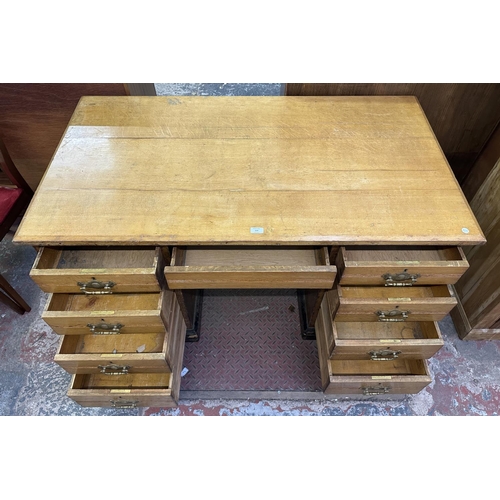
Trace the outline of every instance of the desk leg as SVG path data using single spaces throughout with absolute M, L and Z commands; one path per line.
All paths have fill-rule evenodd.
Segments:
M 321 290 L 312 289 L 308 290 L 297 290 L 298 304 L 302 338 L 306 340 L 316 340 L 315 329 L 315 324 L 321 305 L 326 290 Z
M 174 290 L 185 322 L 187 327 L 186 338 L 186 342 L 195 342 L 199 340 L 199 334 L 201 321 L 202 299 L 202 290 Z

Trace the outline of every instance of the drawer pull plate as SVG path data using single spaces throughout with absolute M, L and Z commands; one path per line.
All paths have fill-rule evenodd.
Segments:
M 96 324 L 86 324 L 90 329 L 91 333 L 97 335 L 107 335 L 120 334 L 120 330 L 125 326 L 119 323 L 115 324 L 110 324 L 103 322 Z
M 403 322 L 409 317 L 410 311 L 406 311 L 394 309 L 390 311 L 380 311 L 380 310 L 375 313 L 378 317 L 378 321 L 383 322 Z
M 390 388 L 385 386 L 380 386 L 382 387 L 365 387 L 361 388 L 363 392 L 363 395 L 380 395 L 389 393 Z
M 130 367 L 130 366 L 111 364 L 107 365 L 99 365 L 98 367 L 101 373 L 108 375 L 124 375 L 128 374 Z
M 110 402 L 113 408 L 129 409 L 130 408 L 137 408 L 138 401 L 120 401 L 110 400 Z
M 368 353 L 373 361 L 391 361 L 398 358 L 398 355 L 401 354 L 401 351 L 396 351 L 389 349 L 382 349 L 384 350 L 375 351 L 371 351 Z
M 105 282 L 98 281 L 96 280 L 92 280 L 86 283 L 82 282 L 77 282 L 77 284 L 82 292 L 83 292 L 87 295 L 95 295 L 112 294 L 111 288 L 117 284 L 111 281 Z
M 385 286 L 411 286 L 417 282 L 417 278 L 421 276 L 420 274 L 410 274 L 406 272 L 394 274 L 387 273 L 381 276 L 385 281 Z

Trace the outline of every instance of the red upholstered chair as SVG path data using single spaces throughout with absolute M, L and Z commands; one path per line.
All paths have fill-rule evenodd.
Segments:
M 33 191 L 18 171 L 13 162 L 2 139 L 0 137 L 0 168 L 4 175 L 0 179 L 0 241 L 4 238 L 17 218 L 20 216 L 27 207 L 33 196 Z M 4 277 L 0 275 L 0 302 L 9 306 L 21 314 L 31 310 L 29 306 L 7 281 Z

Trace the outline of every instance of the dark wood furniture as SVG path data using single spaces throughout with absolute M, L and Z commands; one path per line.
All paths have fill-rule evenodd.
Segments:
M 67 125 L 81 97 L 85 95 L 116 96 L 139 95 L 156 95 L 154 84 L 141 83 L 137 84 L 109 83 L 18 83 L 7 84 L 0 83 L 0 135 L 8 145 L 11 156 L 17 167 L 32 189 L 36 189 L 63 135 Z

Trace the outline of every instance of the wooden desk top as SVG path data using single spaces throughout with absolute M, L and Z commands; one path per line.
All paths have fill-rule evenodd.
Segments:
M 80 102 L 13 241 L 33 245 L 119 244 L 154 245 L 183 244 L 440 244 L 467 245 L 484 243 L 484 237 L 416 99 L 412 97 L 83 97 Z

